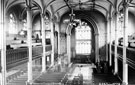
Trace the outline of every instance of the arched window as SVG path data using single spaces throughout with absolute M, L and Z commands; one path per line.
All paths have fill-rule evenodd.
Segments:
M 22 20 L 23 25 L 21 31 L 20 29 L 19 35 L 24 36 L 28 35 L 27 34 L 27 22 L 25 18 L 24 20 Z
M 9 28 L 8 33 L 11 34 L 17 34 L 17 30 L 15 17 L 14 17 L 12 13 L 9 15 Z
M 45 27 L 46 40 L 46 44 L 49 45 L 51 44 L 51 28 L 50 24 L 51 26 L 49 19 L 50 18 L 46 16 L 45 26 L 46 28 Z
M 88 26 L 86 22 L 82 22 L 81 25 L 77 26 L 75 30 L 76 30 L 76 54 L 90 54 L 91 52 L 91 29 L 89 25 Z

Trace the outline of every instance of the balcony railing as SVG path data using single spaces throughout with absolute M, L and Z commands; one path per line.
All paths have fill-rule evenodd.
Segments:
M 129 65 L 131 67 L 135 69 L 135 56 L 134 58 L 135 54 L 135 49 L 131 48 L 128 48 L 126 49 L 127 53 L 126 51 L 127 62 Z M 118 60 L 119 58 L 122 62 L 123 58 L 123 47 L 121 46 L 117 46 L 118 51 L 117 49 L 118 53 Z M 112 54 L 114 54 L 114 45 L 112 45 Z
M 22 63 L 24 63 L 28 61 L 28 48 L 27 47 L 25 48 L 11 49 L 6 51 L 6 59 L 7 69 L 9 69 L 13 67 L 14 66 L 18 65 Z M 32 53 L 33 59 L 38 58 L 40 58 L 41 57 L 43 52 L 42 47 L 43 46 L 36 46 L 32 48 Z M 47 52 L 52 50 L 52 46 L 51 45 L 47 45 L 46 48 L 46 50 Z M 1 58 L 0 59 L 0 65 L 1 63 Z M 0 56 L 1 57 L 1 54 Z
M 29 85 L 64 85 L 60 83 L 39 83 L 41 84 L 37 83 L 32 83 L 34 84 L 26 84 Z

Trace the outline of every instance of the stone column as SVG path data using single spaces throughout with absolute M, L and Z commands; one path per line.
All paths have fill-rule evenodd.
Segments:
M 0 32 L 0 38 L 1 36 L 0 40 L 1 42 L 0 43 L 1 47 L 0 45 L 1 55 L 1 72 L 0 77 L 1 81 L 0 79 L 1 85 L 6 85 L 6 20 L 5 16 L 6 18 L 5 11 L 5 6 L 4 1 L 6 0 L 0 0 L 0 29 L 1 27 Z
M 42 33 L 42 43 L 43 49 L 42 62 L 42 72 L 46 72 L 46 43 L 45 30 L 45 19 L 44 21 L 45 17 L 44 19 L 45 15 L 44 16 L 43 11 L 41 15 L 41 19 Z
M 58 61 L 57 64 L 58 62 L 58 67 L 60 71 L 61 69 L 61 34 L 60 30 L 59 25 L 57 25 L 58 27 L 58 59 L 57 57 Z
M 128 26 L 128 4 L 127 0 L 124 0 L 124 5 L 123 3 L 124 11 L 124 22 L 123 31 L 124 29 L 123 35 L 124 39 L 123 37 L 123 83 L 126 85 L 128 85 L 128 66 L 127 62 L 126 51 L 127 53 L 126 49 L 128 45 L 128 36 L 126 32 L 127 32 Z
M 60 39 L 61 34 L 59 26 L 58 28 L 58 57 L 61 53 L 61 42 L 60 44 L 61 41 L 61 37 Z M 57 24 L 57 26 L 58 26 L 58 25 Z
M 32 0 L 27 0 L 27 4 L 26 2 L 27 6 L 27 37 L 28 51 L 28 78 L 27 82 L 30 83 L 31 83 L 33 79 L 32 74 L 33 76 L 32 71 L 32 9 L 31 8 L 32 4 Z
M 109 42 L 110 40 L 109 47 L 109 65 L 112 66 L 112 49 L 111 51 L 112 47 L 112 45 L 111 47 L 112 43 L 111 34 L 112 36 L 111 30 L 112 26 L 111 28 L 112 23 L 112 19 L 110 17 L 109 19 L 109 33 L 110 31 L 109 36 L 109 40 L 110 38 Z
M 53 19 L 50 23 L 51 31 L 51 43 L 52 47 L 51 60 L 51 66 L 55 65 L 54 64 L 54 39 L 55 41 L 54 36 L 54 25 L 53 27 L 54 23 L 53 25 Z
M 118 40 L 118 36 L 117 38 L 118 32 L 117 34 L 118 30 L 118 12 L 116 12 L 115 17 L 115 51 L 114 56 L 115 54 L 114 59 L 115 66 L 114 64 L 115 67 L 114 70 L 114 74 L 117 74 L 118 72 L 118 59 L 117 52 Z

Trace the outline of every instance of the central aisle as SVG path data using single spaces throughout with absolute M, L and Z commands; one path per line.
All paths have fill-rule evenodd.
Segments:
M 87 82 L 92 83 L 93 69 L 94 65 L 90 64 L 74 64 L 73 67 L 73 69 L 71 73 L 70 73 L 68 78 L 69 80 L 73 80 L 74 78 L 75 77 L 79 75 L 80 74 L 84 75 L 83 76 L 83 80 L 85 84 Z

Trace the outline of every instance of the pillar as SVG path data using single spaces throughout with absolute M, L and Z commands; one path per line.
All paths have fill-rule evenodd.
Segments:
M 28 51 L 28 78 L 27 82 L 30 83 L 31 83 L 33 78 L 32 77 L 32 36 L 31 38 L 32 34 L 32 9 L 31 8 L 32 0 L 27 0 L 27 4 L 26 2 L 27 6 L 27 37 Z
M 43 49 L 42 62 L 42 72 L 46 72 L 46 43 L 45 30 L 45 22 L 44 24 L 45 20 L 44 21 L 45 14 L 44 16 L 43 11 L 41 15 L 41 19 L 42 33 L 42 43 Z
M 106 60 L 108 63 L 108 36 L 109 32 L 108 34 L 109 24 L 108 20 L 107 18 L 106 25 L 106 35 L 105 33 L 106 39 Z
M 99 53 L 99 34 L 95 34 L 95 62 L 100 62 Z
M 109 40 L 110 38 L 109 42 L 110 40 L 109 47 L 109 65 L 112 66 L 112 49 L 111 51 L 112 47 L 112 45 L 111 47 L 112 43 L 111 34 L 112 36 L 111 30 L 112 20 L 113 19 L 109 18 L 109 33 L 110 31 L 109 36 Z
M 53 19 L 50 23 L 51 31 L 51 43 L 52 47 L 51 60 L 51 66 L 55 65 L 54 64 L 54 48 L 55 50 L 54 44 L 55 40 L 54 42 L 55 38 L 54 40 L 54 28 L 53 24 L 54 26 Z
M 69 65 L 71 62 L 71 36 L 69 32 L 67 35 L 67 49 L 68 61 Z
M 118 72 L 118 59 L 117 52 L 118 40 L 118 36 L 117 38 L 118 32 L 117 34 L 118 30 L 118 12 L 116 12 L 115 17 L 115 46 L 114 59 L 114 65 L 115 63 L 114 67 L 115 66 L 114 70 L 114 74 L 117 74 Z
M 0 82 L 1 85 L 6 85 L 6 23 L 5 12 L 5 8 L 4 1 L 6 0 L 0 0 L 0 38 L 1 36 L 0 41 L 0 43 L 1 47 L 0 45 L 1 55 L 1 73 L 0 77 L 1 81 L 0 79 L 1 84 Z
M 61 35 L 59 26 L 57 24 L 58 28 L 58 56 L 60 56 L 61 52 L 61 42 L 60 44 L 61 40 L 61 36 L 60 38 Z
M 59 70 L 58 68 L 59 72 L 61 69 L 61 34 L 58 22 L 57 21 L 58 34 L 58 59 L 57 57 L 58 61 L 58 66 Z
M 123 83 L 126 85 L 128 85 L 128 65 L 126 59 L 127 61 L 126 54 L 126 48 L 128 45 L 128 37 L 126 32 L 128 28 L 128 4 L 127 0 L 124 0 L 123 9 L 124 7 L 124 24 L 123 29 L 124 33 L 123 31 L 123 38 L 124 36 L 123 41 Z

